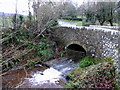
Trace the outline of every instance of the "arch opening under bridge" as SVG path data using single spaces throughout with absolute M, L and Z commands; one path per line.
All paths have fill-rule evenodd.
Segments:
M 86 56 L 86 51 L 83 47 L 78 44 L 71 44 L 67 46 L 66 49 L 67 53 L 67 57 L 73 60 L 80 60 Z

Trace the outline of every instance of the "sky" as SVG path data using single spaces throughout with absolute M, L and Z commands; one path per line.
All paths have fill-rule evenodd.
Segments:
M 11 13 L 15 13 L 16 1 L 17 0 L 0 0 L 0 12 Z M 18 0 L 18 4 L 17 7 L 19 15 L 20 14 L 24 14 L 25 16 L 28 12 L 28 7 L 27 2 L 29 1 L 25 0 Z
M 0 12 L 5 12 L 5 13 L 15 13 L 15 7 L 16 7 L 16 0 L 0 0 Z M 17 0 L 18 1 L 17 8 L 19 14 L 27 15 L 28 14 L 28 0 Z M 77 4 L 81 4 L 83 2 L 83 0 L 71 0 L 78 3 Z M 60 0 L 53 0 L 53 1 L 58 1 L 59 2 Z M 31 12 L 32 12 L 32 8 L 31 8 Z M 32 1 L 32 0 L 31 0 Z M 44 1 L 45 1 L 45 0 Z M 47 1 L 47 0 L 46 0 Z M 62 1 L 62 0 L 61 0 Z M 64 0 L 63 1 L 64 1 Z
M 15 13 L 16 1 L 18 1 L 17 8 L 19 14 L 27 15 L 28 13 L 28 0 L 0 0 L 0 12 L 11 13 Z M 78 3 L 74 5 L 79 5 L 83 3 L 84 2 L 90 1 L 88 2 L 92 1 L 96 1 L 94 0 L 70 0 L 74 3 Z M 62 1 L 68 1 L 66 0 L 50 0 L 53 1 L 57 2 Z M 115 0 L 99 0 L 102 1 L 117 1 Z M 33 12 L 32 8 L 31 7 L 31 12 Z M 47 1 L 49 0 L 45 0 L 43 1 Z M 30 0 L 33 1 L 35 0 Z

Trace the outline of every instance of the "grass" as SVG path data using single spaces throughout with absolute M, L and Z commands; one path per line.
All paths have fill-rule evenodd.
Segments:
M 86 57 L 82 59 L 82 62 L 81 60 L 79 66 L 80 68 L 89 67 L 87 66 L 98 64 L 100 62 L 96 59 L 92 59 L 88 57 Z
M 5 17 L 4 22 L 4 26 L 6 27 L 10 27 L 11 28 L 13 26 L 12 21 L 12 17 Z M 1 26 L 3 26 L 3 18 L 0 18 L 0 22 L 1 20 L 0 25 Z
M 0 18 L 0 27 L 2 27 L 3 25 L 3 21 L 4 21 L 4 27 L 7 27 L 12 28 L 13 26 L 13 21 L 12 23 L 13 16 L 8 16 L 10 17 L 5 16 L 4 18 L 6 18 L 4 19 L 1 17 Z M 23 21 L 26 21 L 28 20 L 28 17 L 26 16 L 25 15 L 23 19 L 25 20 Z M 17 18 L 18 18 L 18 17 L 17 16 Z
M 82 22 L 81 22 L 76 25 L 77 26 L 83 26 Z
M 61 19 L 57 19 L 59 20 L 66 21 L 64 22 L 75 23 L 79 21 L 76 20 L 72 21 L 74 20 L 69 20 Z
M 87 18 L 84 16 L 77 16 L 77 18 Z

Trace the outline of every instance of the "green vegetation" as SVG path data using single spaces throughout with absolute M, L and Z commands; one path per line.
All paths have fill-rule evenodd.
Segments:
M 81 22 L 76 25 L 77 26 L 83 26 L 82 22 Z
M 64 55 L 64 50 L 62 46 L 59 46 L 59 43 L 56 44 L 56 42 L 58 42 L 57 38 L 51 33 L 53 33 L 51 27 L 58 25 L 57 19 L 55 18 L 53 18 L 48 21 L 47 20 L 45 16 L 44 19 L 45 20 L 42 20 L 46 22 L 41 22 L 45 24 L 45 26 L 41 25 L 43 28 L 40 29 L 44 31 L 42 33 L 39 29 L 38 31 L 37 21 L 35 20 L 35 16 L 28 16 L 16 15 L 16 14 L 13 16 L 8 16 L 10 17 L 4 16 L 4 18 L 0 18 L 1 21 L 5 21 L 0 23 L 0 26 L 4 26 L 1 31 L 2 31 L 2 38 L 3 52 L 2 50 L 3 56 L 2 60 L 0 60 L 0 61 L 2 65 L 2 69 L 1 69 L 3 72 L 8 70 L 19 64 L 28 64 L 28 66 L 35 66 L 33 65 L 37 62 L 33 60 L 36 59 L 37 61 L 39 57 L 40 58 L 40 62 L 42 62 L 56 58 L 65 56 Z M 10 24 L 10 25 L 7 24 L 11 23 Z M 1 57 L 1 53 L 0 55 Z
M 77 18 L 87 18 L 84 16 L 77 16 Z
M 52 37 L 50 28 L 48 28 L 47 33 L 49 33 L 50 35 L 48 36 L 39 36 L 36 41 L 36 38 L 35 40 L 36 34 L 33 33 L 25 29 L 21 29 L 17 31 L 14 31 L 14 29 L 8 29 L 6 28 L 2 31 L 4 31 L 3 38 L 5 38 L 9 36 L 10 35 L 12 36 L 9 37 L 11 38 L 7 38 L 4 42 L 3 40 L 3 58 L 4 56 L 3 60 L 0 61 L 2 64 L 2 69 L 0 70 L 5 71 L 6 71 L 15 66 L 18 64 L 23 62 L 24 64 L 28 63 L 27 67 L 28 66 L 35 66 L 33 65 L 37 62 L 35 61 L 34 63 L 34 59 L 38 60 L 38 58 L 40 58 L 40 62 L 42 62 L 56 58 L 63 57 L 65 55 L 64 46 L 61 46 L 58 41 L 57 38 L 56 39 L 53 35 Z M 15 33 L 11 35 L 11 34 L 11 32 L 11 31 L 13 32 L 15 32 Z M 8 30 L 12 30 L 8 32 L 6 31 Z M 52 23 L 54 24 L 53 21 Z
M 3 17 L 5 18 L 0 18 L 1 23 L 0 21 L 0 27 L 5 26 L 3 27 L 8 27 L 12 28 L 12 18 L 10 17 Z
M 25 66 L 32 67 L 35 65 L 35 61 L 31 60 L 28 60 L 27 63 L 27 65 Z
M 36 65 L 34 64 L 41 63 L 41 59 L 36 59 L 38 60 L 28 60 L 26 64 L 25 63 L 25 67 L 29 67 L 27 68 L 31 67 L 34 67 Z
M 82 18 L 82 16 L 77 16 L 77 18 Z
M 19 31 L 19 30 L 14 34 L 12 36 L 10 30 L 9 32 L 5 32 L 3 35 L 4 39 L 5 38 L 10 35 L 11 35 L 9 39 L 8 37 L 4 42 L 3 40 L 3 58 L 1 64 L 2 62 L 2 71 L 6 71 L 11 68 L 15 66 L 24 60 L 25 56 L 26 56 L 30 53 L 34 51 L 35 44 L 32 44 L 33 38 L 32 39 L 33 35 L 31 32 L 23 30 Z M 4 30 L 6 30 L 5 28 Z
M 69 20 L 61 19 L 57 19 L 60 20 L 71 23 L 77 23 L 79 21 L 75 20 Z
M 106 2 L 108 3 L 102 2 L 84 3 L 78 7 L 76 9 L 76 4 L 73 4 L 70 0 L 70 2 L 65 1 L 58 4 L 54 2 L 51 1 L 47 3 L 40 2 L 37 0 L 32 4 L 34 5 L 30 5 L 32 0 L 29 0 L 28 4 L 29 10 L 29 14 L 28 16 L 24 16 L 17 13 L 18 11 L 16 11 L 16 14 L 12 15 L 8 15 L 4 13 L 2 14 L 1 12 L 0 23 L 1 40 L 2 51 L 0 51 L 0 65 L 1 63 L 0 71 L 5 72 L 11 69 L 11 68 L 20 66 L 24 67 L 33 67 L 38 63 L 42 63 L 52 59 L 55 59 L 60 57 L 64 57 L 66 53 L 64 49 L 63 42 L 58 39 L 56 35 L 54 35 L 54 31 L 52 27 L 58 25 L 57 18 L 61 18 L 63 19 L 58 19 L 75 25 L 76 23 L 76 26 L 103 25 L 110 26 L 117 26 L 120 20 L 119 13 L 120 15 L 120 2 Z M 119 88 L 117 84 L 116 77 L 117 79 L 117 73 L 115 72 L 116 68 L 114 65 L 114 61 L 110 58 L 106 58 L 100 62 L 100 60 L 93 59 L 88 57 L 85 57 L 84 59 L 80 61 L 79 66 L 78 68 L 74 69 L 71 73 L 67 75 L 68 83 L 63 87 L 68 88 L 106 88 L 118 90 Z M 30 11 L 31 11 L 30 8 L 33 8 L 33 16 Z M 13 84 L 8 81 L 9 83 L 5 85 Z M 16 1 L 16 6 L 17 4 L 17 0 Z M 6 78 L 5 81 L 7 80 Z M 17 10 L 17 6 L 16 9 Z
M 68 83 L 63 87 L 68 88 L 108 88 L 110 89 L 115 88 L 113 89 L 118 90 L 118 86 L 116 82 L 116 79 L 117 75 L 115 71 L 116 68 L 115 67 L 113 63 L 113 60 L 109 58 L 106 58 L 102 61 L 104 61 L 103 63 L 97 62 L 97 64 L 95 59 L 93 59 L 93 62 L 91 61 L 92 59 L 87 58 L 89 57 L 85 57 L 81 62 L 82 64 L 80 64 L 80 67 L 76 69 L 73 70 L 72 73 L 71 73 L 67 75 Z M 90 60 L 91 66 L 90 64 L 85 64 L 88 63 L 89 63 L 88 60 Z M 82 65 L 84 63 L 86 66 Z M 86 59 L 86 62 L 85 61 Z
M 41 55 L 42 60 L 44 61 L 52 59 L 54 56 L 54 48 L 55 50 L 54 46 L 55 48 L 55 43 L 51 41 L 47 38 L 43 38 L 39 43 L 37 49 L 37 53 L 40 57 Z
M 82 59 L 82 61 L 80 61 L 79 67 L 81 68 L 91 66 L 89 65 L 94 65 L 99 63 L 99 61 L 95 59 L 92 59 L 88 57 L 84 57 L 86 58 Z

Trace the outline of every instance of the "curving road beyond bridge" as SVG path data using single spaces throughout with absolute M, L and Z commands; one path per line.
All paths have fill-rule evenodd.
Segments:
M 59 25 L 62 26 L 67 26 L 68 27 L 75 26 L 79 23 L 82 21 L 75 22 L 77 23 L 72 23 L 66 22 L 62 20 L 58 20 Z

